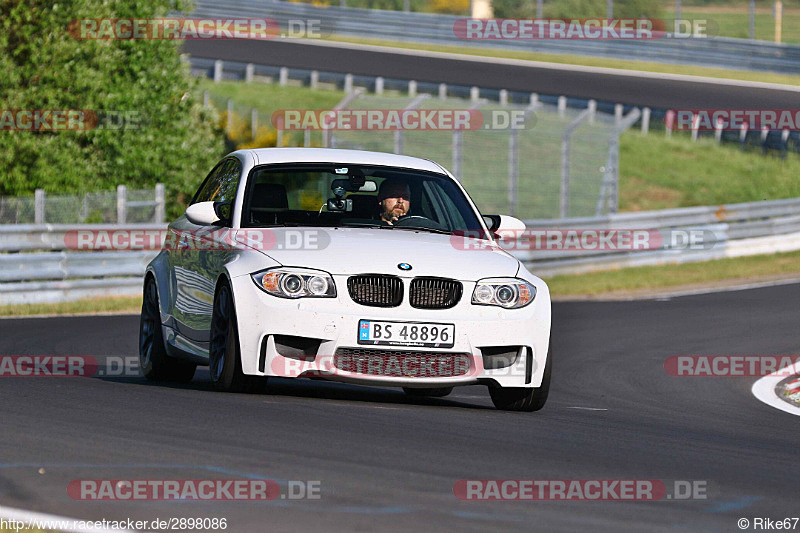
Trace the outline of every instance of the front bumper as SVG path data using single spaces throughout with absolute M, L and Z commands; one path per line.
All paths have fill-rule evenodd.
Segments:
M 411 307 L 406 293 L 400 306 L 389 308 L 363 306 L 352 301 L 347 291 L 347 276 L 333 276 L 337 289 L 337 298 L 304 298 L 293 300 L 275 297 L 259 289 L 248 274 L 231 279 L 236 308 L 243 372 L 250 375 L 294 377 L 319 377 L 339 381 L 371 385 L 414 387 L 440 387 L 486 383 L 504 387 L 538 387 L 541 383 L 548 351 L 551 319 L 549 292 L 545 283 L 537 278 L 528 279 L 537 287 L 537 298 L 525 308 L 508 310 L 497 307 L 472 305 L 470 301 L 475 282 L 462 281 L 464 292 L 460 302 L 451 309 L 426 310 Z M 419 354 L 461 354 L 469 360 L 469 370 L 458 375 L 434 376 L 425 373 L 410 375 L 389 375 L 344 370 L 336 365 L 337 352 L 343 349 L 379 349 L 381 353 L 392 355 L 394 350 L 413 351 Z M 358 345 L 358 325 L 360 319 L 420 322 L 455 324 L 454 346 L 447 348 L 419 348 Z M 486 368 L 483 361 L 489 347 L 519 347 L 519 355 L 510 365 L 499 368 Z M 281 336 L 319 340 L 303 353 L 281 354 L 278 347 Z M 408 355 L 398 355 L 401 365 Z

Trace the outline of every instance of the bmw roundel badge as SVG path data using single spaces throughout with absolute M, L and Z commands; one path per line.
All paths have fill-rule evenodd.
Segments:
M 412 267 L 410 264 L 406 263 L 400 263 L 399 265 L 398 263 L 398 268 L 405 271 L 408 271 L 412 269 Z

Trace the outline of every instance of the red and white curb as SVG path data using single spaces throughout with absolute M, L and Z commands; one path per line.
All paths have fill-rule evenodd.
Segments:
M 800 416 L 800 404 L 794 405 L 778 396 L 776 389 L 781 382 L 786 379 L 788 369 L 795 375 L 800 374 L 800 362 L 797 362 L 791 367 L 780 369 L 770 375 L 762 377 L 753 384 L 751 391 L 756 398 L 765 403 L 782 411 L 795 415 Z M 787 387 L 797 393 L 800 393 L 800 377 L 788 382 Z

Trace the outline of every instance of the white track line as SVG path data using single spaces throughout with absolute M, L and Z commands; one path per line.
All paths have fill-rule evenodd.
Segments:
M 40 513 L 8 507 L 0 506 L 0 517 L 7 520 L 16 520 L 24 523 L 26 528 L 35 524 L 33 523 L 38 521 L 38 526 L 44 529 L 74 533 L 133 533 L 133 530 L 121 529 L 82 528 L 72 527 L 55 527 L 59 522 L 63 524 L 71 522 L 74 526 L 76 522 L 97 522 L 100 520 L 83 520 L 55 515 Z M 15 528 L 9 528 L 10 531 Z
M 410 49 L 376 45 L 369 45 L 336 41 L 312 39 L 293 39 L 301 44 L 356 50 L 383 52 L 405 55 L 475 62 L 550 69 L 622 76 L 715 84 L 800 92 L 800 86 L 722 78 L 654 72 L 636 70 L 589 66 L 507 58 L 452 53 Z
M 754 383 L 751 390 L 752 394 L 758 399 L 768 405 L 797 416 L 800 416 L 800 407 L 794 406 L 778 397 L 775 391 L 775 387 L 783 380 L 788 377 L 790 368 L 791 368 L 791 373 L 800 374 L 800 362 L 797 362 L 791 367 L 785 367 L 767 376 L 761 378 Z

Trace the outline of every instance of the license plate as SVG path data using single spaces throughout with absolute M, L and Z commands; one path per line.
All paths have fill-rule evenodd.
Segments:
M 358 334 L 358 344 L 404 346 L 439 348 L 449 348 L 454 346 L 454 324 L 411 322 L 380 321 L 363 319 L 359 321 Z

